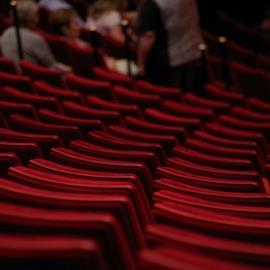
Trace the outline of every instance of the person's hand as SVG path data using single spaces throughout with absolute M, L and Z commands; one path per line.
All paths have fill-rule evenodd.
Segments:
M 67 74 L 72 72 L 72 67 L 59 62 L 57 62 L 54 66 L 54 68 L 64 74 Z
M 103 59 L 107 68 L 111 70 L 116 70 L 116 59 L 112 57 L 107 55 L 103 55 Z

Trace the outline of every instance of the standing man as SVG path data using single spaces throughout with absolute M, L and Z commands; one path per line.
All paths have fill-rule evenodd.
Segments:
M 198 46 L 202 41 L 201 31 L 199 25 L 199 17 L 195 0 L 144 0 L 139 8 L 138 21 L 138 32 L 139 36 L 138 49 L 138 64 L 141 75 L 146 77 L 146 79 L 154 83 L 161 85 L 179 87 L 185 90 L 191 90 L 198 85 L 198 78 L 200 53 Z

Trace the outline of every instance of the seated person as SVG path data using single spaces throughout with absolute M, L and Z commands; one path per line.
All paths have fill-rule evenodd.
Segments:
M 42 9 L 43 8 L 49 12 L 47 13 L 54 12 L 60 10 L 69 9 L 73 9 L 74 7 L 72 6 L 79 4 L 76 0 L 71 1 L 71 0 L 68 1 L 64 0 L 41 0 L 39 1 L 39 5 Z M 81 26 L 82 25 L 85 24 L 84 23 L 83 19 L 77 14 L 76 15 L 77 19 Z M 83 1 L 81 4 L 82 4 L 83 7 Z M 78 2 L 80 2 L 79 0 Z M 86 4 L 85 5 L 86 7 Z
M 119 41 L 124 41 L 124 36 L 121 25 L 122 15 L 121 13 L 126 9 L 127 5 L 126 0 L 98 0 L 91 5 L 90 5 L 87 19 L 86 24 L 86 28 L 90 29 L 93 26 L 100 32 L 103 34 L 108 35 Z
M 20 34 L 24 59 L 32 63 L 48 67 L 54 68 L 63 72 L 67 72 L 71 71 L 71 68 L 63 64 L 56 61 L 47 43 L 42 36 L 35 32 L 36 27 L 38 22 L 38 8 L 37 4 L 33 1 L 29 0 L 25 0 L 17 2 L 17 10 L 18 18 L 20 26 Z M 19 67 L 19 63 L 20 59 L 19 56 L 17 43 L 16 30 L 14 26 L 12 26 L 7 29 L 4 32 L 1 39 L 1 50 L 3 55 L 13 60 L 15 64 Z
M 71 6 L 67 1 L 63 0 L 40 0 L 38 5 L 44 8 L 45 8 L 50 11 L 55 11 L 61 9 L 67 9 L 71 8 Z
M 76 18 L 76 12 L 71 9 L 62 9 L 64 10 L 59 10 L 51 13 L 49 21 L 50 23 L 50 28 L 52 33 L 58 35 L 64 36 L 68 42 L 73 42 L 80 47 L 90 47 L 91 45 L 84 41 L 79 38 L 80 34 L 80 26 Z M 104 63 L 107 68 L 116 71 L 126 74 L 127 72 L 126 67 L 127 65 L 125 59 L 116 59 L 110 56 L 105 54 L 106 53 L 100 50 L 100 55 L 102 59 L 101 61 Z M 136 67 L 134 67 L 134 63 L 132 63 L 132 69 L 133 73 L 136 73 Z
M 80 47 L 86 47 L 90 45 L 86 43 L 86 42 L 80 39 L 80 23 L 78 22 L 77 15 L 76 11 L 70 8 L 71 9 L 60 9 L 50 14 L 49 22 L 50 30 L 53 34 L 60 35 L 65 37 L 67 41 L 71 41 L 75 43 Z

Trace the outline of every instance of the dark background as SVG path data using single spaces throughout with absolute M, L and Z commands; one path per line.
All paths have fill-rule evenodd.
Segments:
M 265 9 L 268 4 L 270 7 L 270 0 L 208 0 L 197 0 L 198 5 L 200 13 L 201 21 L 203 28 L 216 32 L 218 31 L 216 21 L 216 10 L 222 10 L 227 14 L 241 21 L 250 26 L 254 26 L 258 25 L 263 18 Z M 0 0 L 0 14 L 8 14 L 10 0 Z M 90 3 L 94 0 L 67 0 L 76 5 L 80 12 L 84 3 Z
M 198 5 L 200 13 L 201 21 L 203 27 L 207 29 L 217 31 L 216 18 L 216 10 L 222 10 L 227 14 L 241 21 L 247 25 L 252 26 L 257 26 L 261 21 L 263 19 L 265 10 L 267 5 L 270 5 L 270 0 L 256 0 L 258 1 L 250 0 L 197 0 Z

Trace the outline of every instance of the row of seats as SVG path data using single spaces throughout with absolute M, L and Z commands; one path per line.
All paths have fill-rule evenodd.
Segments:
M 88 79 L 72 74 L 65 76 L 21 61 L 23 75 L 12 72 L 8 63 L 0 73 L 1 94 L 0 107 L 0 194 L 0 222 L 2 233 L 0 247 L 0 260 L 7 269 L 28 269 L 34 267 L 41 269 L 81 269 L 210 269 L 218 267 L 222 269 L 266 269 L 269 264 L 269 177 L 270 173 L 269 150 L 270 103 L 251 98 L 240 92 L 226 92 L 223 83 L 211 83 L 206 86 L 205 98 L 192 93 L 184 93 L 177 89 L 157 86 L 96 68 L 96 79 Z M 18 246 L 13 244 L 18 238 Z
M 270 41 L 269 36 L 261 31 L 257 27 L 252 28 L 229 16 L 222 11 L 218 11 L 217 14 L 218 21 L 220 28 L 221 32 L 232 40 L 243 46 L 252 50 L 253 51 L 265 54 L 269 56 L 269 49 Z
M 209 32 L 203 31 L 203 36 L 207 45 L 209 54 L 215 56 L 219 56 L 227 53 L 228 58 L 233 61 L 252 67 L 257 67 L 269 70 L 270 66 L 270 60 L 269 55 L 258 51 L 255 51 L 247 47 L 242 46 L 235 42 L 234 39 L 228 39 L 224 37 L 219 37 Z

